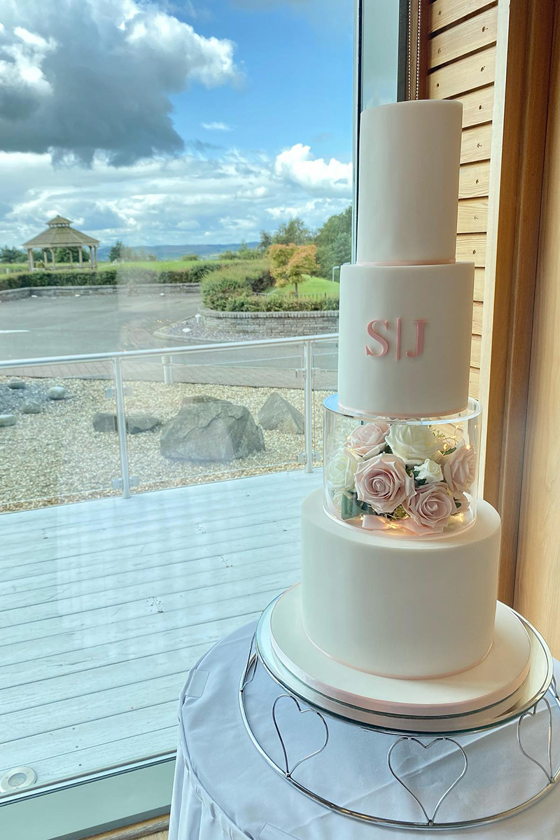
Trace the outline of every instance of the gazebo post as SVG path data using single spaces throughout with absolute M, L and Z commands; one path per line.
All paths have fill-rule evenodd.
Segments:
M 93 246 L 89 244 L 89 256 L 90 266 L 91 270 L 94 270 L 94 265 L 93 250 Z
M 83 260 L 82 245 L 78 245 L 79 263 L 80 268 L 84 267 L 83 266 Z
M 47 252 L 46 248 L 43 248 L 42 250 L 43 256 L 43 260 L 45 269 L 49 268 L 48 267 Z
M 33 249 L 31 248 L 27 248 L 28 262 L 30 271 L 34 270 Z
M 54 248 L 51 247 L 50 250 L 52 258 L 52 266 L 54 270 L 56 264 L 55 261 L 55 255 Z

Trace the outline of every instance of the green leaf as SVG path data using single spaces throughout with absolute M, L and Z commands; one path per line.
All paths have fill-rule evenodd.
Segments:
M 354 518 L 363 514 L 374 514 L 374 512 L 368 504 L 358 499 L 356 493 L 345 493 L 342 494 L 341 503 L 341 518 L 345 520 Z

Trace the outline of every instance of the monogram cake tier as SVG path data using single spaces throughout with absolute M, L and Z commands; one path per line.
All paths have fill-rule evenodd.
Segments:
M 304 503 L 302 515 L 302 583 L 281 598 L 271 613 L 272 644 L 279 662 L 325 695 L 342 698 L 350 704 L 399 711 L 399 680 L 406 693 L 408 714 L 418 696 L 424 714 L 465 713 L 484 703 L 510 702 L 529 673 L 530 639 L 517 615 L 497 601 L 501 517 L 487 502 L 477 500 L 477 473 L 480 443 L 480 405 L 468 396 L 473 299 L 474 264 L 455 262 L 462 105 L 454 101 L 414 101 L 367 110 L 361 116 L 359 164 L 357 263 L 341 268 L 338 394 L 325 401 L 324 493 L 314 492 Z M 355 685 L 383 686 L 383 696 L 355 697 Z M 371 675 L 370 681 L 352 677 L 358 673 Z

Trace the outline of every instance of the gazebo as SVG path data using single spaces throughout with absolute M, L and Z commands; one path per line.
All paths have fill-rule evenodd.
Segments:
M 83 267 L 83 246 L 89 247 L 90 267 L 93 269 L 97 268 L 97 248 L 101 242 L 71 227 L 71 221 L 58 215 L 47 223 L 49 228 L 23 245 L 27 251 L 30 270 L 34 270 L 33 251 L 34 247 L 43 251 L 45 268 L 49 267 L 48 253 L 51 253 L 51 267 L 55 268 L 55 248 L 68 248 L 71 264 L 73 264 L 72 249 L 78 248 L 78 266 Z

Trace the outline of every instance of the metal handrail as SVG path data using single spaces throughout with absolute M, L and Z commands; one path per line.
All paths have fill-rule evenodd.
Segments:
M 120 484 L 123 498 L 130 498 L 130 490 L 131 484 L 126 433 L 126 419 L 123 381 L 121 364 L 123 360 L 151 357 L 161 357 L 164 370 L 164 383 L 172 384 L 171 361 L 173 356 L 204 352 L 232 351 L 249 348 L 303 345 L 304 356 L 303 363 L 304 387 L 304 418 L 305 472 L 312 473 L 314 459 L 312 435 L 313 425 L 313 348 L 315 344 L 331 342 L 338 340 L 338 333 L 233 342 L 227 342 L 205 345 L 190 345 L 174 348 L 169 348 L 123 351 L 30 359 L 0 361 L 0 370 L 14 368 L 98 361 L 106 361 L 111 363 L 115 388 L 117 424 L 121 473 Z
M 338 340 L 338 333 L 308 336 L 292 337 L 234 342 L 226 342 L 204 345 L 188 345 L 175 348 L 167 347 L 163 348 L 127 351 L 117 351 L 69 356 L 48 357 L 29 359 L 0 361 L 0 369 L 5 368 L 71 363 L 85 361 L 112 361 L 116 359 L 124 359 L 167 355 L 168 356 L 198 352 L 210 352 L 224 350 L 232 350 L 250 347 L 273 346 L 308 343 L 317 343 Z

